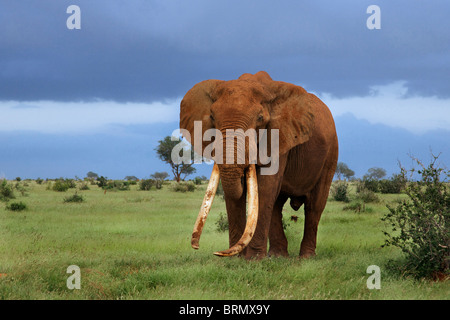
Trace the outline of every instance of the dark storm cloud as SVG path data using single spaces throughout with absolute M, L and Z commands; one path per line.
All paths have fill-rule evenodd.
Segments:
M 367 30 L 366 25 L 368 1 L 277 1 L 126 1 L 0 1 L 0 100 L 82 100 L 99 99 L 123 101 L 148 101 L 181 96 L 196 82 L 209 78 L 232 79 L 246 72 L 268 71 L 274 79 L 298 83 L 313 91 L 330 93 L 336 96 L 362 95 L 367 93 L 370 86 L 401 80 L 406 81 L 410 94 L 450 97 L 450 24 L 447 16 L 450 4 L 439 1 L 376 1 L 381 9 L 381 30 Z M 66 25 L 66 9 L 71 3 L 81 7 L 81 30 L 67 30 Z

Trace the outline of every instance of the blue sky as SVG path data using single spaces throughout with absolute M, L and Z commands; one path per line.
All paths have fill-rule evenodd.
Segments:
M 447 167 L 450 162 L 450 65 L 450 4 L 443 1 L 216 1 L 207 0 L 197 1 L 76 1 L 0 1 L 0 175 L 10 179 L 20 176 L 24 178 L 84 177 L 89 170 L 113 178 L 135 175 L 144 178 L 156 171 L 171 171 L 157 159 L 154 150 L 158 141 L 178 127 L 179 101 L 195 83 L 207 79 L 233 80 L 243 74 L 265 70 L 276 80 L 295 83 L 316 94 L 329 106 L 335 118 L 341 147 L 340 160 L 347 163 L 361 177 L 371 166 L 385 167 L 390 174 L 398 169 L 397 160 L 408 162 L 408 152 L 427 160 L 431 149 L 435 153 L 442 152 L 441 161 Z M 381 30 L 369 30 L 366 26 L 367 6 L 377 4 L 381 11 Z M 81 8 L 81 30 L 68 30 L 66 8 L 73 3 Z M 209 175 L 210 165 L 198 166 L 198 174 Z

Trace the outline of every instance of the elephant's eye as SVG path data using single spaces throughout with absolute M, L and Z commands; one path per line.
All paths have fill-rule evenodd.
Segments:
M 258 122 L 262 122 L 264 118 L 263 119 L 263 115 L 259 115 L 257 119 Z
M 210 114 L 210 117 L 211 121 L 214 121 L 214 118 L 212 114 Z

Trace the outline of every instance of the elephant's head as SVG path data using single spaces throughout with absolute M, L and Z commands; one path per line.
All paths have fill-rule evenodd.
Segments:
M 191 134 L 186 137 L 193 146 L 197 153 L 202 154 L 205 148 L 212 143 L 203 136 L 208 129 L 217 129 L 221 134 L 221 139 L 215 139 L 215 161 L 221 164 L 215 164 L 208 189 L 194 231 L 192 245 L 197 248 L 202 227 L 214 195 L 220 177 L 224 191 L 225 199 L 239 199 L 245 195 L 243 190 L 247 189 L 249 198 L 249 210 L 246 229 L 238 247 L 224 255 L 236 254 L 246 246 L 250 240 L 256 226 L 258 210 L 256 171 L 254 164 L 250 164 L 249 159 L 250 146 L 248 142 L 240 149 L 237 143 L 227 144 L 222 142 L 226 140 L 230 129 L 243 132 L 253 129 L 259 134 L 259 129 L 265 129 L 269 132 L 273 129 L 278 129 L 278 148 L 280 156 L 286 153 L 292 148 L 307 141 L 312 135 L 314 119 L 309 96 L 303 88 L 285 82 L 273 81 L 266 72 L 261 71 L 253 75 L 244 73 L 239 79 L 230 81 L 212 80 L 207 80 L 197 84 L 187 92 L 181 103 L 180 110 L 180 128 L 186 130 Z M 201 121 L 202 134 L 194 132 L 194 125 L 195 121 Z M 232 163 L 224 158 L 231 153 L 234 157 Z M 238 150 L 245 150 L 243 154 L 238 154 Z M 239 157 L 244 157 L 244 161 L 238 161 Z

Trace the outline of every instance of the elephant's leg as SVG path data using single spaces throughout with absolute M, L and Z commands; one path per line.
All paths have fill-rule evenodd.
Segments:
M 247 249 L 245 256 L 248 259 L 255 258 L 259 259 L 265 257 L 267 253 L 267 242 L 274 206 L 279 188 L 276 182 L 268 176 L 264 177 L 258 177 L 258 186 L 259 208 L 258 220 L 255 233 L 246 249 Z
M 246 202 L 245 191 L 240 199 L 226 199 L 226 205 L 229 227 L 229 246 L 231 247 L 237 243 L 240 239 L 244 231 L 246 223 Z M 245 250 L 241 254 L 245 254 Z
M 277 199 L 274 206 L 270 225 L 269 232 L 269 243 L 270 245 L 268 254 L 271 256 L 288 256 L 288 252 L 287 250 L 288 244 L 287 239 L 284 232 L 282 224 L 282 210 L 285 203 L 288 197 L 284 194 L 280 194 Z
M 317 232 L 319 222 L 323 211 L 326 205 L 330 186 L 332 181 L 333 175 L 331 174 L 326 174 L 321 177 L 316 185 L 309 195 L 307 196 L 305 206 L 305 214 L 304 233 L 300 249 L 300 257 L 307 258 L 315 255 Z
M 247 248 L 245 256 L 247 259 L 254 258 L 261 258 L 267 256 L 267 243 L 272 216 L 275 205 L 275 203 L 280 192 L 283 176 L 285 170 L 287 157 L 280 157 L 279 162 L 279 169 L 277 173 L 272 175 L 261 175 L 258 171 L 258 188 L 259 210 L 258 219 L 256 229 L 252 239 Z

